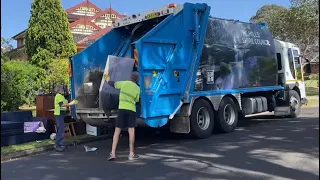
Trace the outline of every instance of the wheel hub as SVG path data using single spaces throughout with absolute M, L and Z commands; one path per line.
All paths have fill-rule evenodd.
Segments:
M 290 105 L 292 110 L 294 111 L 298 110 L 300 105 L 298 99 L 294 97 L 291 97 L 290 100 Z
M 229 104 L 225 106 L 223 113 L 223 117 L 226 122 L 228 125 L 232 125 L 235 121 L 235 111 L 232 106 L 232 105 Z
M 209 127 L 210 123 L 210 118 L 209 113 L 207 109 L 203 107 L 202 107 L 198 110 L 197 115 L 197 123 L 199 127 L 203 130 L 205 130 Z

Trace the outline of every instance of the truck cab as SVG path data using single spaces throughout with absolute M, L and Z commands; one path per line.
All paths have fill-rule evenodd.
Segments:
M 287 89 L 296 91 L 299 95 L 301 99 L 301 104 L 307 104 L 306 86 L 305 83 L 303 74 L 304 74 L 302 66 L 301 58 L 301 54 L 300 50 L 298 46 L 292 43 L 288 42 L 286 42 L 275 39 L 274 41 L 278 65 L 279 82 L 283 84 Z M 306 66 L 310 66 L 310 64 L 306 64 Z M 309 69 L 311 68 L 307 68 L 305 69 Z

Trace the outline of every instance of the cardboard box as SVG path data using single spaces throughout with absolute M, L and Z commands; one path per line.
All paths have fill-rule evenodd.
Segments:
M 92 126 L 88 124 L 86 124 L 86 132 L 88 135 L 99 136 L 100 134 L 100 128 Z

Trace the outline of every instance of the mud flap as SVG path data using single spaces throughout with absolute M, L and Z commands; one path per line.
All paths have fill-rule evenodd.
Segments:
M 188 134 L 190 131 L 190 118 L 186 116 L 179 116 L 181 117 L 177 116 L 179 117 L 175 117 L 171 120 L 170 121 L 170 131 L 174 133 L 181 133 Z

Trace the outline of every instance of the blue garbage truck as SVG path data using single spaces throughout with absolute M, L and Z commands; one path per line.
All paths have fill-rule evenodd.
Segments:
M 127 80 L 132 70 L 140 73 L 139 85 L 141 89 L 141 99 L 137 106 L 137 118 L 141 120 L 147 125 L 154 128 L 169 126 L 171 132 L 180 133 L 191 133 L 198 138 L 208 138 L 214 130 L 226 133 L 234 131 L 240 118 L 245 116 L 265 112 L 271 112 L 280 117 L 297 117 L 300 112 L 302 103 L 307 103 L 299 48 L 294 44 L 274 39 L 267 25 L 263 23 L 257 24 L 218 18 L 210 16 L 210 7 L 206 4 L 198 4 L 186 3 L 182 5 L 172 4 L 159 8 L 130 15 L 116 20 L 113 24 L 113 29 L 81 52 L 70 58 L 70 66 L 69 70 L 72 98 L 78 100 L 78 104 L 72 111 L 74 119 L 81 119 L 88 124 L 97 127 L 111 127 L 116 119 L 119 92 L 109 87 L 102 89 L 109 83 L 104 83 L 108 78 L 114 80 Z

